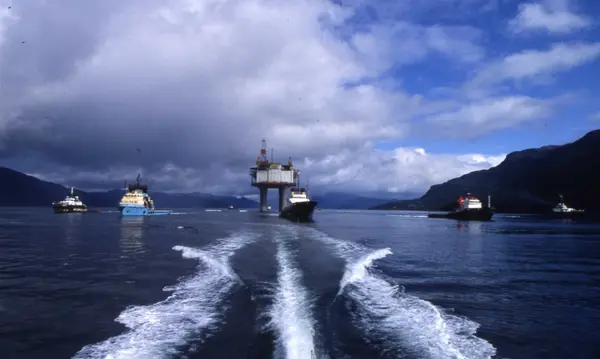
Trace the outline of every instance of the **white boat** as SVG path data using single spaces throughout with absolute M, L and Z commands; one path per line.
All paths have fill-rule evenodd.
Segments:
M 481 201 L 477 198 L 469 193 L 465 194 L 467 195 L 457 197 L 457 208 L 453 211 L 443 214 L 438 214 L 432 213 L 428 214 L 428 218 L 446 218 L 460 220 L 489 221 L 493 217 L 494 213 L 491 207 L 491 196 L 488 196 L 488 203 L 487 207 L 484 207 Z
M 74 187 L 71 187 L 70 194 L 65 197 L 62 201 L 57 201 L 52 203 L 53 208 L 55 213 L 64 213 L 83 212 L 87 212 L 87 206 L 82 202 L 78 196 L 74 195 Z
M 552 209 L 552 216 L 558 218 L 576 218 L 585 216 L 585 210 L 577 209 L 569 207 L 564 203 L 563 196 L 559 195 L 560 199 L 559 203 Z
M 141 175 L 138 174 L 135 184 L 125 186 L 126 192 L 121 199 L 118 205 L 118 208 L 122 216 L 137 216 L 160 215 L 167 215 L 172 214 L 172 210 L 166 210 L 156 209 L 153 201 L 148 192 L 148 185 L 140 183 Z

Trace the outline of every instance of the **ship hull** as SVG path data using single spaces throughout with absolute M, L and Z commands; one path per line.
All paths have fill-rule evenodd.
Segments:
M 167 210 L 151 209 L 141 206 L 134 206 L 128 205 L 130 206 L 119 206 L 119 210 L 122 216 L 143 216 L 164 215 L 168 215 L 172 214 L 172 210 Z
M 444 214 L 428 214 L 428 218 L 442 218 L 458 220 L 477 221 L 490 221 L 494 214 L 492 210 L 488 208 L 482 208 L 484 209 L 472 210 L 466 210 L 446 213 Z
M 279 215 L 280 217 L 296 222 L 313 222 L 313 214 L 314 210 L 318 203 L 314 201 L 310 201 L 308 202 L 301 202 L 292 204 L 284 208 Z
M 54 214 L 55 213 L 79 213 L 86 212 L 88 211 L 87 207 L 83 206 L 69 206 L 57 205 L 53 205 Z

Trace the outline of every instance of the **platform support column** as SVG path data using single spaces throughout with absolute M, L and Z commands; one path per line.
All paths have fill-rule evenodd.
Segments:
M 284 208 L 286 204 L 286 200 L 287 188 L 285 187 L 279 187 L 279 212 L 281 212 Z
M 268 212 L 268 208 L 267 199 L 268 188 L 264 187 L 260 187 L 259 189 L 260 193 L 260 212 Z

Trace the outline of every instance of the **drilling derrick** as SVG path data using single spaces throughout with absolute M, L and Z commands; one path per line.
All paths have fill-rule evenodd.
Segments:
M 273 156 L 270 162 L 267 156 L 267 151 L 266 142 L 263 138 L 260 154 L 257 158 L 255 167 L 250 167 L 251 185 L 259 188 L 260 194 L 260 212 L 268 212 L 267 197 L 268 189 L 273 188 L 278 189 L 279 195 L 279 213 L 285 206 L 286 196 L 288 187 L 293 187 L 296 176 L 296 171 L 293 167 L 291 157 L 288 161 L 287 165 L 273 162 Z

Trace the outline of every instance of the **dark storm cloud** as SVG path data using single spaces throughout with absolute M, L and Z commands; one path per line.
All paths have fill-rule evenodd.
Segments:
M 103 35 L 103 30 L 110 16 L 123 8 L 122 2 L 116 0 L 94 1 L 63 0 L 59 1 L 12 1 L 10 14 L 18 19 L 6 28 L 4 35 L 6 39 L 3 45 L 0 65 L 3 70 L 0 74 L 3 91 L 13 90 L 28 84 L 60 80 L 72 74 L 78 61 L 82 61 L 92 53 Z
M 392 93 L 377 84 L 364 84 L 352 87 L 341 86 L 375 74 L 376 65 L 365 52 L 385 55 L 387 44 L 368 33 L 360 34 L 360 47 L 352 46 L 321 27 L 322 16 L 327 16 L 330 24 L 340 24 L 346 19 L 348 10 L 327 2 L 304 0 L 277 2 L 257 0 L 83 1 L 71 0 L 53 1 L 12 1 L 12 14 L 0 14 L 0 158 L 3 164 L 56 181 L 89 187 L 120 182 L 122 178 L 133 179 L 139 170 L 151 178 L 159 189 L 179 189 L 189 191 L 240 191 L 241 187 L 248 188 L 247 167 L 255 162 L 262 138 L 267 138 L 269 147 L 275 147 L 275 160 L 286 161 L 289 155 L 312 177 L 321 177 L 323 185 L 336 185 L 349 178 L 359 187 L 362 177 L 345 175 L 348 170 L 339 166 L 354 166 L 353 161 L 344 160 L 313 167 L 308 163 L 331 157 L 361 159 L 369 169 L 386 162 L 376 156 L 370 159 L 368 146 L 377 140 L 400 138 L 404 133 L 406 120 L 423 109 L 423 97 L 398 91 Z M 412 41 L 403 45 L 409 53 L 428 53 L 420 50 L 408 51 L 408 46 L 439 46 L 440 42 L 421 43 Z M 438 29 L 431 35 L 448 42 L 451 36 Z M 399 179 L 379 176 L 380 187 Z
M 2 83 L 23 90 L 24 95 L 15 100 L 14 111 L 4 114 L 8 125 L 1 155 L 6 158 L 26 150 L 38 151 L 47 160 L 78 168 L 104 168 L 112 166 L 138 165 L 149 168 L 171 163 L 181 167 L 201 170 L 217 163 L 225 167 L 238 167 L 242 171 L 253 162 L 262 138 L 278 123 L 290 123 L 304 129 L 318 118 L 318 113 L 313 117 L 306 109 L 312 99 L 304 90 L 295 91 L 292 84 L 314 70 L 308 53 L 304 64 L 272 73 L 272 67 L 287 66 L 281 45 L 289 41 L 284 35 L 271 32 L 284 22 L 276 16 L 265 16 L 257 9 L 229 2 L 230 9 L 219 9 L 209 6 L 190 9 L 192 2 L 172 2 L 174 8 L 143 7 L 139 1 L 126 7 L 113 3 L 69 1 L 53 7 L 49 2 L 35 2 L 16 11 L 17 20 L 8 29 L 0 63 L 3 69 Z M 316 7 L 296 16 L 299 22 L 287 27 L 287 32 L 310 46 L 302 50 L 312 52 L 336 65 L 343 53 L 330 52 L 321 44 L 309 44 L 316 33 L 302 29 L 304 21 L 313 19 Z M 316 70 L 335 82 L 311 81 L 309 87 L 334 86 L 344 73 L 328 67 Z M 296 157 L 310 154 L 306 147 L 324 150 L 338 145 L 323 141 L 309 146 L 296 142 Z M 324 123 L 338 121 L 335 113 L 321 113 Z M 295 9 L 291 6 L 275 9 L 284 14 Z M 24 36 L 30 40 L 22 45 L 17 39 Z M 211 34 L 212 27 L 226 30 Z M 236 15 L 236 7 L 241 8 L 242 15 Z M 340 93 L 336 97 L 357 95 Z M 290 141 L 271 141 L 280 145 Z

